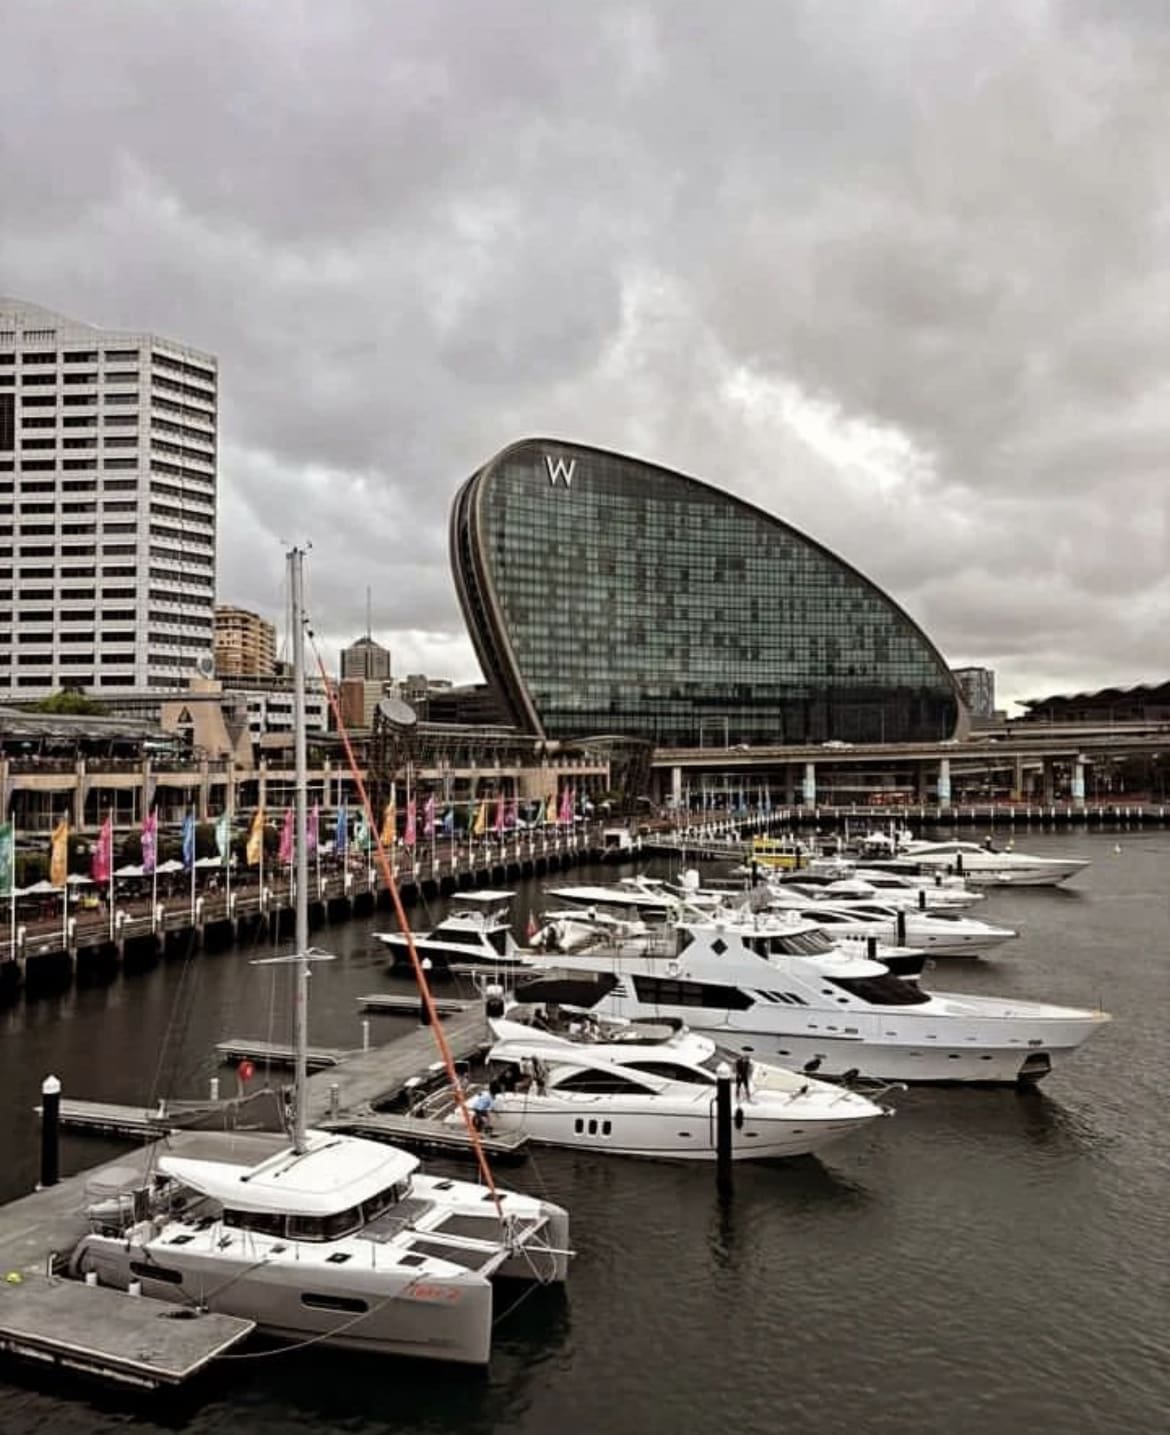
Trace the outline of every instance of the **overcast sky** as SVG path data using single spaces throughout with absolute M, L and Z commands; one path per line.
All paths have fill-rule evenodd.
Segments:
M 738 492 L 823 542 L 888 590 L 926 629 L 952 663 L 995 667 L 1002 699 L 1170 677 L 1167 455 L 1170 451 L 1170 10 L 1163 1 L 842 0 L 838 3 L 658 3 L 336 0 L 4 0 L 0 8 L 0 290 L 105 326 L 155 330 L 218 354 L 222 394 L 218 597 L 279 617 L 284 542 L 311 538 L 310 600 L 331 651 L 365 629 L 365 586 L 373 587 L 374 628 L 402 670 L 475 678 L 446 556 L 446 516 L 458 483 L 509 441 L 544 433 L 634 453 Z

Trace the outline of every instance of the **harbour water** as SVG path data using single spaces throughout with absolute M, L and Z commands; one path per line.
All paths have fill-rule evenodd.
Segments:
M 570 1207 L 577 1256 L 565 1293 L 536 1291 L 502 1320 L 488 1373 L 358 1358 L 317 1349 L 286 1356 L 259 1348 L 223 1365 L 178 1403 L 128 1405 L 123 1398 L 0 1367 L 0 1428 L 8 1435 L 99 1435 L 123 1429 L 226 1435 L 342 1430 L 358 1435 L 502 1432 L 768 1432 L 1040 1432 L 1163 1432 L 1170 1427 L 1170 1245 L 1166 1019 L 1170 1008 L 1170 832 L 1046 833 L 1032 829 L 1016 836 L 1020 850 L 1092 856 L 1094 865 L 1066 889 L 1001 890 L 980 905 L 979 915 L 1020 928 L 1022 936 L 987 960 L 941 960 L 926 979 L 934 987 L 1106 1007 L 1115 1022 L 1033 1092 L 919 1088 L 897 1097 L 898 1117 L 818 1161 L 736 1166 L 733 1196 L 718 1198 L 712 1168 L 540 1152 L 525 1166 L 502 1173 L 503 1184 L 546 1193 Z M 285 1037 L 290 1013 L 285 971 L 248 964 L 255 951 L 231 950 L 18 1005 L 0 1015 L 0 1077 L 5 1125 L 0 1200 L 24 1194 L 36 1180 L 38 1083 L 52 1070 L 68 1094 L 136 1103 L 157 1094 L 202 1095 L 214 1070 L 213 1042 L 231 1034 Z M 392 986 L 372 934 L 382 916 L 314 934 L 339 960 L 314 968 L 311 1040 L 330 1047 L 361 1042 L 356 995 Z M 69 1137 L 62 1151 L 66 1171 L 117 1154 L 116 1144 Z M 519 917 L 540 898 L 533 882 L 520 888 Z M 374 1017 L 375 1041 L 403 1019 Z M 414 911 L 420 928 L 442 909 Z

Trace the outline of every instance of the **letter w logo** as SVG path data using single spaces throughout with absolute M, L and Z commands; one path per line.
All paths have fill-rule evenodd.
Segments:
M 576 465 L 575 459 L 566 462 L 565 458 L 558 458 L 554 460 L 552 456 L 546 454 L 545 459 L 550 485 L 555 487 L 560 480 L 567 489 L 571 487 Z

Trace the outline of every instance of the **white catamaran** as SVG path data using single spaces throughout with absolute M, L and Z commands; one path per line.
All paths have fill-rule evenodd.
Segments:
M 303 553 L 289 554 L 295 675 L 296 821 L 296 951 L 287 961 L 296 968 L 296 1070 L 292 1143 L 255 1165 L 162 1156 L 151 1184 L 91 1212 L 91 1230 L 74 1253 L 71 1272 L 125 1290 L 136 1281 L 144 1295 L 253 1319 L 262 1332 L 295 1340 L 473 1364 L 487 1363 L 491 1347 L 494 1278 L 512 1277 L 545 1283 L 564 1280 L 568 1255 L 568 1215 L 549 1201 L 422 1173 L 415 1157 L 392 1146 L 305 1127 L 308 961 L 307 932 L 306 759 L 304 707 Z

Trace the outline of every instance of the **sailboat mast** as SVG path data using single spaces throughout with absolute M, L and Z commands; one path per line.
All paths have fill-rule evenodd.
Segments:
M 294 1025 L 295 1067 L 294 1105 L 294 1149 L 300 1153 L 306 1146 L 307 1062 L 308 1040 L 308 868 L 307 845 L 307 753 L 305 707 L 305 664 L 303 570 L 304 551 L 293 547 L 288 556 L 290 577 L 294 713 L 295 807 L 294 844 L 295 866 L 295 920 L 294 937 L 296 957 L 295 974 Z

